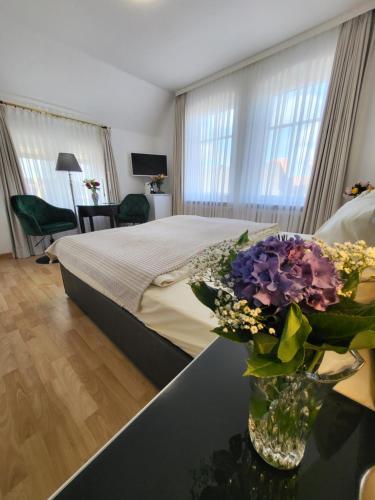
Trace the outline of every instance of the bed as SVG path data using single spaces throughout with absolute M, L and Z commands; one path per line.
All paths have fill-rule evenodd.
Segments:
M 195 298 L 188 285 L 184 270 L 189 260 L 203 249 L 225 239 L 235 239 L 247 229 L 252 240 L 256 241 L 277 232 L 277 225 L 227 219 L 212 219 L 194 216 L 175 216 L 137 226 L 125 227 L 65 237 L 58 240 L 47 250 L 48 254 L 59 259 L 66 293 L 139 368 L 160 388 L 168 383 L 197 355 L 216 338 L 210 331 L 215 323 L 209 311 Z M 176 281 L 164 287 L 154 285 L 160 276 L 167 277 L 176 272 Z M 175 240 L 179 243 L 174 247 Z
M 164 270 L 172 271 L 172 280 L 168 273 L 157 276 L 143 291 L 139 307 L 133 312 L 128 311 L 120 298 L 88 276 L 74 260 L 69 260 L 64 249 L 65 245 L 69 256 L 69 241 L 77 239 L 81 240 L 84 235 L 63 238 L 49 249 L 50 255 L 59 255 L 62 275 L 66 292 L 71 298 L 102 330 L 143 372 L 157 387 L 162 388 L 167 384 L 216 338 L 210 331 L 215 324 L 209 310 L 196 299 L 190 289 L 186 279 L 184 265 L 166 266 Z M 365 367 L 353 377 L 337 385 L 335 389 L 339 392 L 374 410 L 375 410 L 375 391 L 374 386 L 375 364 L 374 353 L 365 350 L 362 354 L 366 361 Z M 271 224 L 259 225 L 245 221 L 232 221 L 233 226 L 228 234 L 237 237 L 246 226 L 254 241 L 265 238 L 268 234 L 277 232 L 277 227 Z M 139 229 L 130 232 L 147 234 L 146 239 L 155 234 L 163 234 L 161 227 L 166 226 L 168 232 L 174 224 L 182 225 L 179 218 L 173 217 L 171 222 L 167 220 L 145 224 Z M 99 253 L 103 251 L 103 241 L 112 240 L 112 235 L 119 231 L 129 234 L 129 227 L 98 232 L 84 238 L 88 243 L 90 251 L 99 252 L 89 245 L 92 238 L 100 241 Z M 372 282 L 363 282 L 360 287 L 357 299 L 364 302 L 375 299 L 375 288 Z M 189 225 L 194 228 L 196 221 L 201 222 L 203 218 L 192 219 L 190 215 Z M 152 282 L 160 284 L 166 281 L 172 281 L 168 287 L 157 286 Z M 226 225 L 226 219 L 212 219 L 220 225 Z M 191 229 L 186 231 L 180 227 L 180 234 L 191 235 Z M 115 251 L 108 247 L 106 251 L 111 256 Z M 155 248 L 150 251 L 151 256 L 155 253 Z M 221 240 L 223 234 L 216 236 Z M 215 237 L 204 242 L 215 240 Z M 156 244 L 157 252 L 161 251 Z M 293 236 L 289 232 L 284 235 Z M 369 270 L 370 274 L 374 274 L 373 270 Z M 87 256 L 83 251 L 83 258 Z

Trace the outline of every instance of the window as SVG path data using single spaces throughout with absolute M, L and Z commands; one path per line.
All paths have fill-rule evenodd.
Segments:
M 196 175 L 190 175 L 185 178 L 185 199 L 192 201 L 198 200 L 207 201 L 217 198 L 226 199 L 229 193 L 229 187 L 231 160 L 234 110 L 233 103 L 234 93 L 224 95 L 225 109 L 214 110 L 202 112 L 201 107 L 191 108 L 187 123 L 192 134 L 190 138 L 197 144 L 197 149 L 193 148 L 189 149 L 192 155 L 188 160 L 196 165 Z
M 279 205 L 279 200 L 284 198 L 285 186 L 289 186 L 289 194 L 295 205 L 303 208 L 309 185 L 320 125 L 323 117 L 324 106 L 328 89 L 328 82 L 324 81 L 318 84 L 317 83 L 290 90 L 276 96 L 272 99 L 270 123 L 267 135 L 267 143 L 265 151 L 264 167 L 262 173 L 258 201 L 270 205 Z M 272 171 L 270 183 L 268 180 Z
M 27 193 L 37 195 L 53 205 L 74 209 L 73 205 L 67 172 L 56 172 L 56 163 L 59 152 L 74 153 L 83 172 L 73 172 L 72 177 L 75 200 L 78 205 L 92 202 L 89 191 L 84 186 L 82 181 L 86 178 L 96 178 L 101 184 L 100 199 L 106 201 L 106 190 L 104 158 L 100 127 L 55 117 L 48 115 L 8 106 L 6 110 L 6 116 L 8 125 L 19 160 L 23 179 Z
M 200 215 L 212 215 L 251 219 L 266 222 L 278 222 L 283 230 L 297 230 L 298 224 L 308 191 L 319 133 L 325 106 L 338 31 L 332 30 L 188 93 L 186 98 L 185 123 L 184 194 L 185 212 Z
M 228 109 L 217 114 L 208 116 L 202 120 L 201 135 L 201 151 L 200 155 L 203 175 L 201 189 L 204 196 L 212 195 L 214 190 L 219 190 L 223 193 L 224 197 L 228 195 L 229 189 L 229 177 L 233 127 L 233 109 Z M 216 179 L 214 185 L 210 180 Z M 223 122 L 223 126 L 219 125 Z

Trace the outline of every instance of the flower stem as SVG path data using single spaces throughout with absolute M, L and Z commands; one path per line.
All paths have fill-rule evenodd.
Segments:
M 324 352 L 322 351 L 316 351 L 311 362 L 307 368 L 307 372 L 313 373 L 316 366 L 321 360 L 322 356 L 323 358 Z

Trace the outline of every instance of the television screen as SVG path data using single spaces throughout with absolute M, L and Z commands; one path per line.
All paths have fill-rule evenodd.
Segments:
M 141 154 L 139 153 L 131 153 L 132 163 L 133 175 L 144 176 L 151 176 L 161 174 L 167 175 L 167 156 L 165 155 Z

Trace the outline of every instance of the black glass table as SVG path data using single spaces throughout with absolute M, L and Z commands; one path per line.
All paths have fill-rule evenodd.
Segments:
M 90 230 L 93 231 L 95 230 L 94 226 L 93 217 L 100 216 L 105 216 L 109 217 L 110 221 L 110 227 L 114 228 L 116 224 L 116 218 L 118 213 L 118 209 L 119 205 L 115 203 L 105 203 L 107 204 L 89 205 L 77 205 L 78 211 L 78 215 L 81 231 L 83 233 L 85 233 L 85 227 L 84 218 L 87 217 L 89 218 Z
M 305 456 L 299 468 L 290 472 L 277 471 L 262 461 L 249 443 L 247 424 L 249 392 L 248 380 L 241 376 L 245 366 L 244 346 L 219 338 L 168 386 L 99 454 L 69 483 L 57 495 L 58 499 L 192 500 L 358 500 L 360 480 L 367 469 L 375 463 L 375 413 L 356 403 L 334 392 L 329 396 L 320 413 L 306 449 Z

